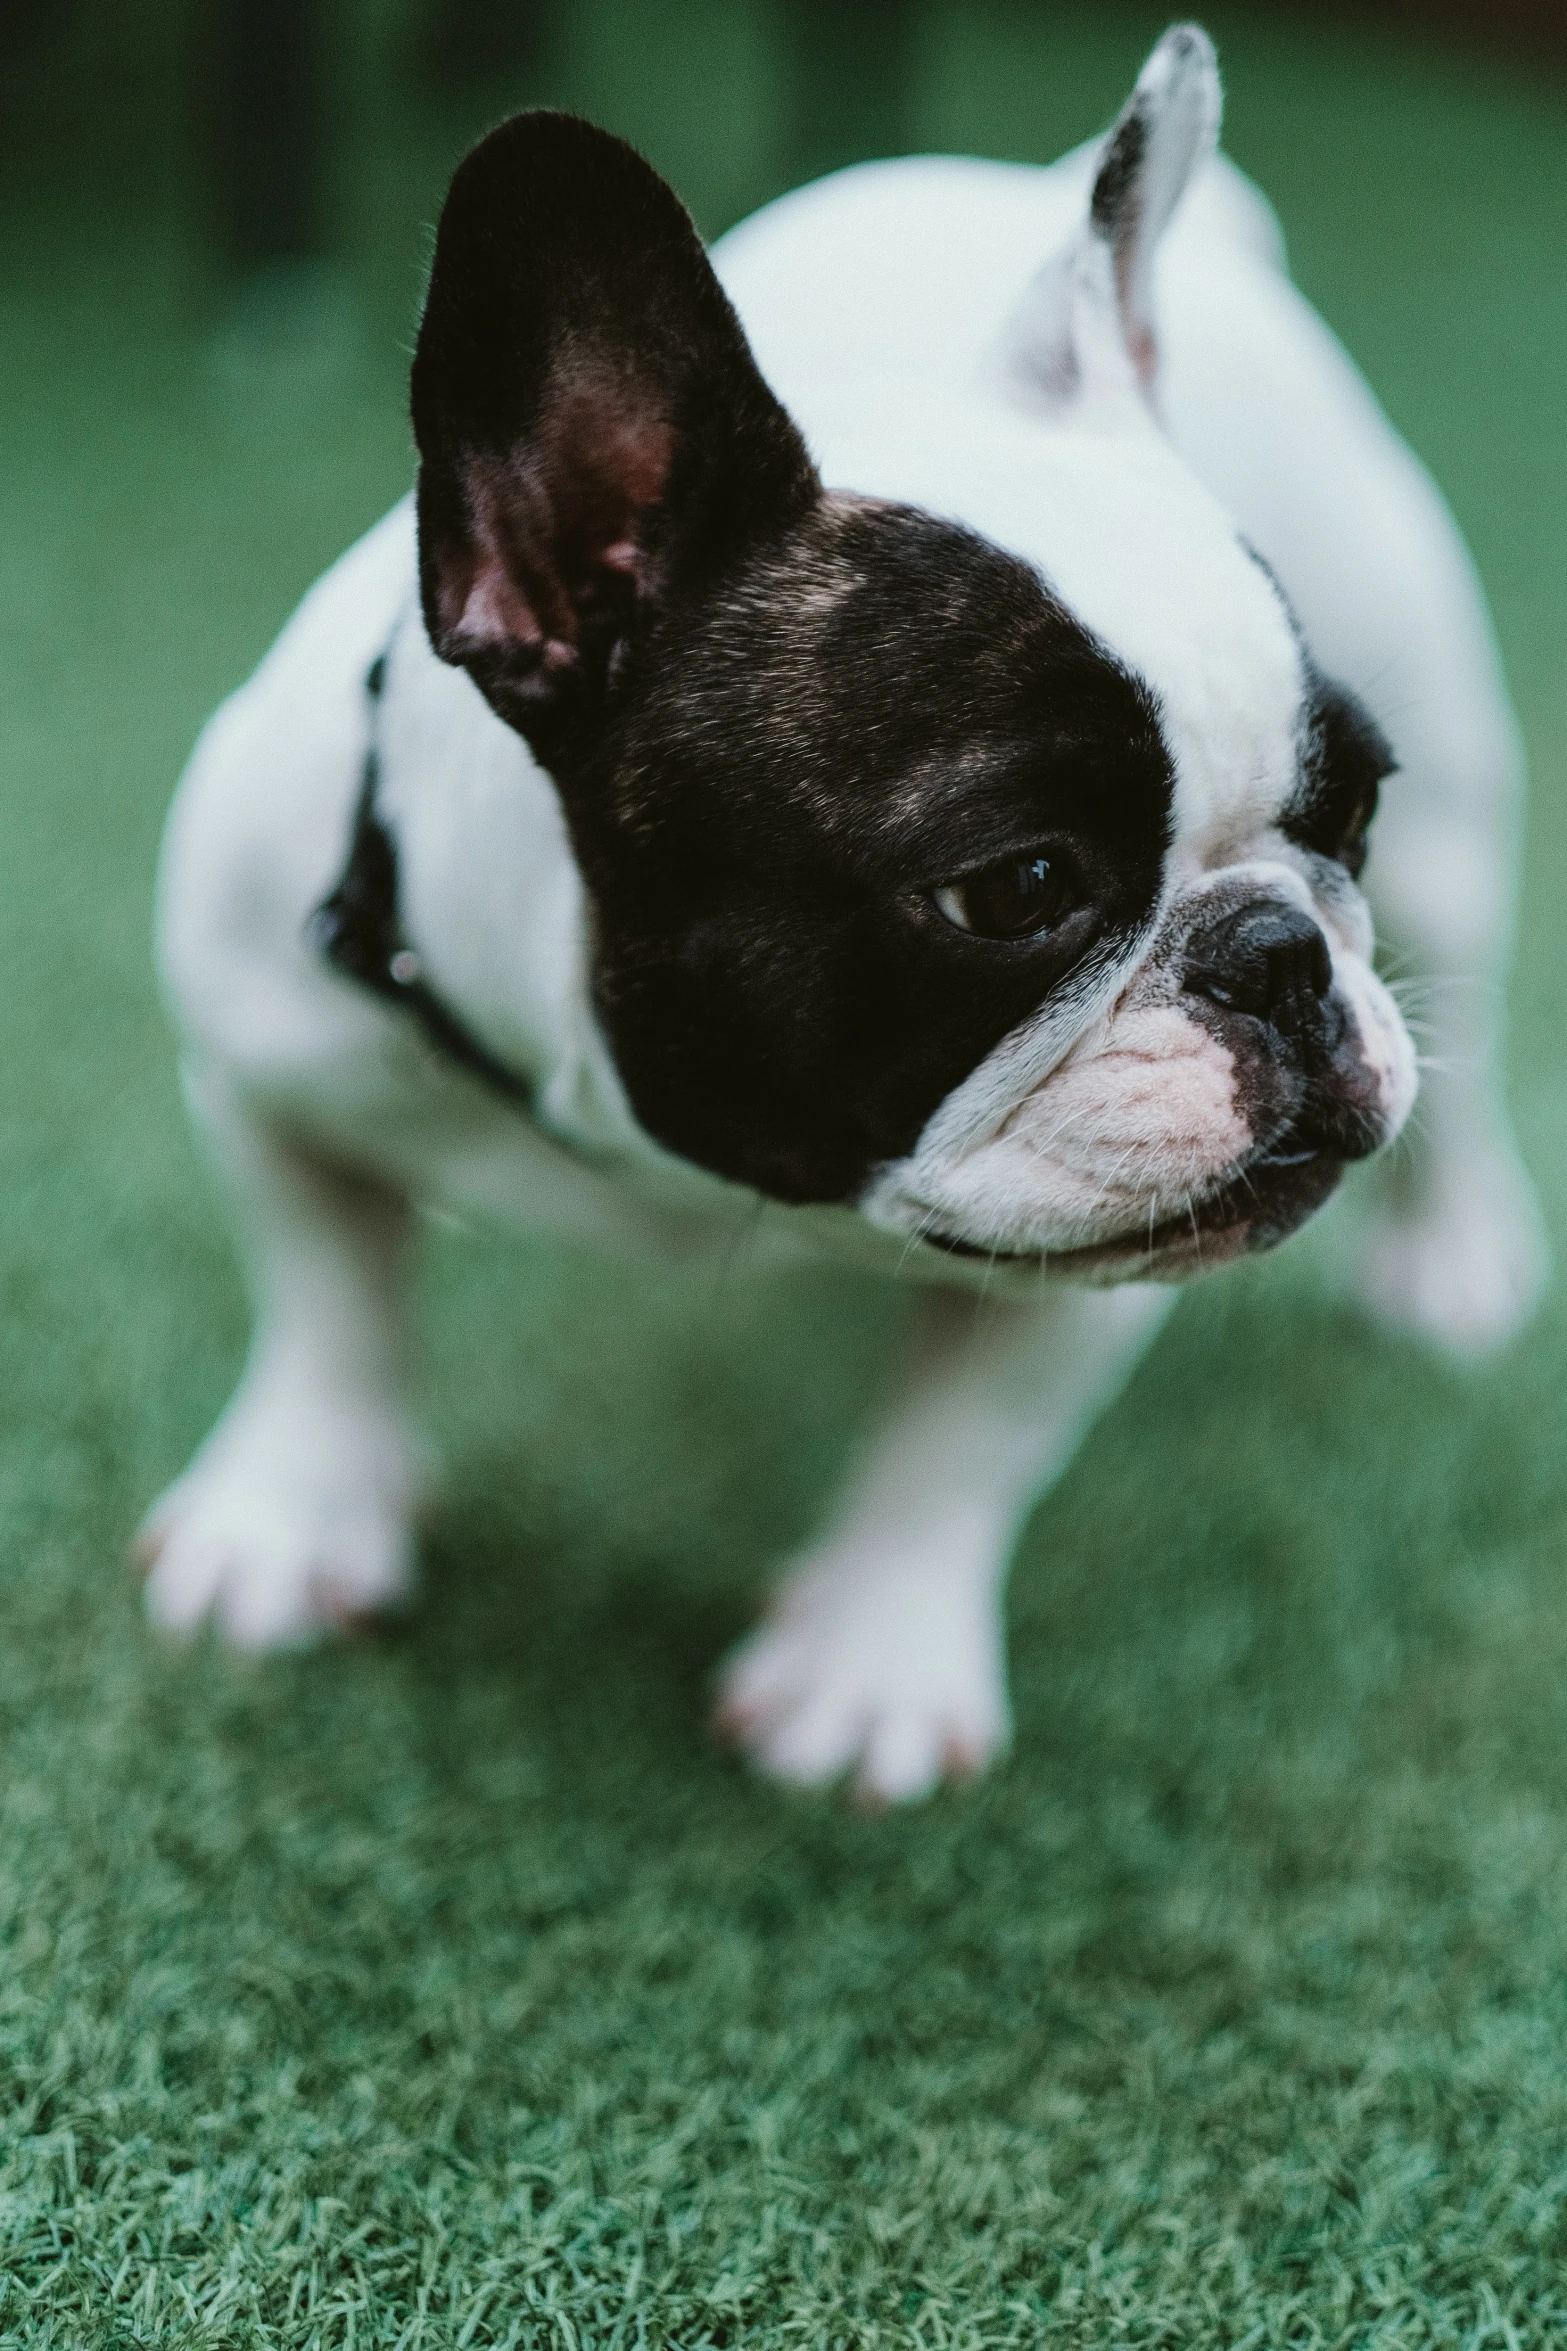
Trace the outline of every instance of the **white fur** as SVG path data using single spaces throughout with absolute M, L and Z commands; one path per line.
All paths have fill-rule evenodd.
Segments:
M 1115 362 L 1112 273 L 1092 260 L 1052 269 L 1051 254 L 1082 253 L 1090 154 L 1045 171 L 934 159 L 862 168 L 799 191 L 732 233 L 714 256 L 767 375 L 804 428 L 829 482 L 955 514 L 1042 567 L 1067 602 L 1155 685 L 1177 771 L 1177 837 L 1153 934 L 995 1050 L 856 1211 L 774 1209 L 664 1152 L 638 1128 L 590 1008 L 584 898 L 551 782 L 464 676 L 435 661 L 417 616 L 411 510 L 401 506 L 328 574 L 198 745 L 171 818 L 161 879 L 160 948 L 195 1112 L 234 1186 L 252 1256 L 258 1333 L 242 1386 L 211 1441 L 148 1521 L 149 1608 L 180 1633 L 210 1618 L 242 1644 L 299 1639 L 396 1596 L 408 1579 L 417 1474 L 398 1399 L 399 1267 L 408 1201 L 653 1250 L 830 1250 L 898 1272 L 933 1209 L 985 1240 L 1056 1248 L 1124 1229 L 1226 1171 L 1244 1148 L 1221 1049 L 1176 1010 L 1137 998 L 1159 923 L 1250 863 L 1309 900 L 1300 864 L 1272 828 L 1293 773 L 1301 656 L 1279 599 L 1234 540 L 1233 515 L 1282 580 L 1318 659 L 1378 712 L 1401 757 L 1372 871 L 1397 939 L 1438 980 L 1436 1054 L 1457 1064 L 1430 1093 L 1425 1140 L 1373 1245 L 1366 1286 L 1382 1311 L 1460 1346 L 1501 1338 L 1531 1300 L 1541 1264 L 1532 1204 L 1494 1090 L 1494 984 L 1506 953 L 1518 752 L 1476 585 L 1440 498 L 1282 271 L 1282 247 L 1264 201 L 1223 161 L 1202 165 L 1139 294 L 1158 335 L 1160 428 L 1134 372 Z M 927 1290 L 908 1368 L 836 1519 L 725 1677 L 723 1717 L 764 1767 L 795 1781 L 853 1771 L 870 1797 L 917 1796 L 946 1771 L 979 1768 L 1006 1738 L 999 1583 L 1018 1525 L 1156 1327 L 1166 1295 L 1005 1284 L 976 1310 L 969 1266 L 920 1262 Z M 398 838 L 405 918 L 429 980 L 500 1057 L 537 1079 L 539 1120 L 519 1118 L 314 955 L 304 924 L 340 871 L 365 738 L 364 670 L 391 637 L 382 798 Z M 1407 1037 L 1371 966 L 1364 914 L 1312 904 L 1379 1070 L 1390 1129 L 1406 1115 L 1413 1081 Z M 1085 363 L 1071 393 L 1028 361 L 1067 332 Z M 1188 83 L 1175 131 L 1199 144 L 1205 118 Z

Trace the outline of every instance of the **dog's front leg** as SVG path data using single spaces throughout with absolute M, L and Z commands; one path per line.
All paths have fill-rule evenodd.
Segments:
M 192 1100 L 236 1195 L 256 1306 L 256 1330 L 247 1367 L 230 1405 L 185 1473 L 155 1504 L 137 1544 L 152 1618 L 171 1631 L 188 1635 L 209 1619 L 236 1644 L 253 1649 L 296 1643 L 365 1616 L 403 1596 L 411 1575 L 414 1462 L 398 1399 L 402 1286 L 409 1217 L 406 1201 L 380 1184 L 323 1164 L 253 1119 L 221 1087 L 192 1082 Z
M 767 1772 L 795 1783 L 823 1782 L 853 1770 L 859 1792 L 871 1802 L 922 1797 L 943 1777 L 975 1774 L 1006 1744 L 1009 1728 L 1001 1605 L 1004 1571 L 1023 1520 L 1045 1484 L 1064 1468 L 1089 1423 L 1114 1392 L 1168 1307 L 1169 1293 L 1144 1287 L 1099 1292 L 1061 1287 L 1025 1304 L 998 1304 L 947 1291 L 927 1292 L 920 1302 L 895 1398 L 861 1460 L 831 1530 L 786 1579 L 766 1620 L 733 1656 L 723 1675 L 718 1722 Z

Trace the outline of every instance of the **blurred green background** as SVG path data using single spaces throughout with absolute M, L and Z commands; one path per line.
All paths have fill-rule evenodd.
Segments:
M 991 1782 L 911 1816 L 872 1820 L 755 1785 L 705 1741 L 704 1689 L 771 1559 L 810 1526 L 873 1388 L 893 1309 L 855 1279 L 677 1276 L 444 1235 L 425 1276 L 423 1389 L 449 1475 L 416 1617 L 355 1648 L 255 1667 L 155 1647 L 119 1559 L 138 1514 L 207 1427 L 239 1365 L 245 1314 L 217 1207 L 185 1135 L 145 948 L 157 830 L 189 741 L 323 565 L 406 486 L 405 361 L 443 176 L 477 128 L 532 99 L 577 106 L 644 145 L 712 233 L 813 168 L 900 145 L 1045 159 L 1108 119 L 1165 18 L 1147 7 L 585 0 L 531 21 L 369 1 L 321 13 L 314 144 L 320 172 L 268 248 L 253 204 L 257 125 L 233 41 L 197 6 L 0 10 L 0 1867 L 0 2341 L 39 2345 L 1311 2345 L 1549 2345 L 1567 2340 L 1567 1322 L 1559 1299 L 1497 1368 L 1464 1374 L 1370 1332 L 1332 1291 L 1326 1234 L 1196 1292 L 1025 1540 L 1012 1600 L 1019 1747 Z M 1567 1238 L 1567 1085 L 1558 909 L 1567 879 L 1567 97 L 1548 69 L 1389 27 L 1225 7 L 1210 14 L 1228 73 L 1228 145 L 1276 199 L 1298 273 L 1454 500 L 1489 585 L 1535 768 L 1511 1062 L 1518 1118 L 1559 1245 Z

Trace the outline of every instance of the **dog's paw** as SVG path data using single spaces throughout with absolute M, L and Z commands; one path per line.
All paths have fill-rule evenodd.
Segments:
M 401 1460 L 339 1458 L 306 1466 L 283 1447 L 256 1440 L 212 1447 L 153 1507 L 133 1547 L 133 1563 L 144 1573 L 146 1607 L 155 1625 L 178 1638 L 190 1638 L 208 1622 L 235 1647 L 255 1652 L 304 1644 L 353 1625 L 406 1599 L 413 1581 L 413 1541 L 408 1478 Z
M 1009 1725 L 999 1627 L 994 1605 L 969 1585 L 933 1574 L 864 1579 L 822 1563 L 790 1580 L 766 1621 L 735 1651 L 721 1674 L 716 1726 L 769 1775 L 795 1785 L 821 1784 L 852 1772 L 858 1797 L 873 1805 L 927 1796 L 942 1779 L 974 1777 L 1007 1745 Z
M 1382 1208 L 1372 1225 L 1360 1266 L 1360 1287 L 1368 1306 L 1384 1321 L 1460 1357 L 1479 1358 L 1502 1346 L 1519 1330 L 1537 1304 L 1547 1277 L 1550 1258 L 1528 1176 L 1509 1150 L 1487 1150 L 1445 1170 L 1418 1203 Z

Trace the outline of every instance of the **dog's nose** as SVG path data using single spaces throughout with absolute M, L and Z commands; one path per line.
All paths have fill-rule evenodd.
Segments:
M 1333 979 L 1331 957 L 1322 930 L 1309 916 L 1284 900 L 1265 900 L 1234 908 L 1192 942 L 1184 985 L 1187 991 L 1204 997 L 1223 1008 L 1279 1025 L 1292 1001 L 1303 1011 L 1328 995 Z

